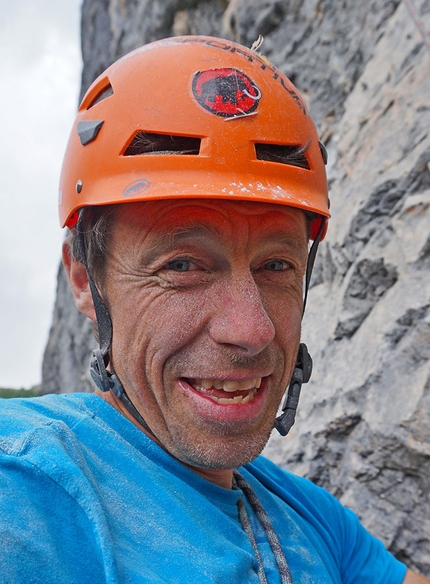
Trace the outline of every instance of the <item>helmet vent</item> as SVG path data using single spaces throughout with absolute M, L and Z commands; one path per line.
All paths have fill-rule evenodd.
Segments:
M 266 161 L 284 164 L 310 170 L 309 164 L 305 154 L 308 146 L 292 145 L 285 145 L 261 143 L 255 143 L 256 156 L 258 160 Z
M 110 83 L 101 90 L 90 103 L 86 110 L 88 110 L 94 106 L 112 95 L 114 94 L 113 89 Z
M 201 139 L 195 137 L 138 132 L 131 141 L 124 152 L 124 156 L 172 154 L 170 155 L 199 155 L 200 149 Z

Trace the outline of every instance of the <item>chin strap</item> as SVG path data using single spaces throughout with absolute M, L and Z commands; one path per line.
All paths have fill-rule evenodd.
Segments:
M 93 350 L 93 355 L 90 364 L 90 375 L 97 388 L 103 392 L 112 391 L 115 396 L 119 399 L 134 418 L 152 435 L 154 434 L 151 429 L 129 398 L 124 389 L 119 379 L 114 372 L 108 371 L 105 364 L 105 359 L 100 349 Z
M 110 316 L 91 274 L 88 265 L 86 251 L 83 238 L 83 231 L 82 226 L 83 214 L 82 209 L 79 214 L 79 218 L 76 226 L 80 258 L 86 270 L 96 315 L 99 339 L 99 349 L 94 349 L 90 364 L 90 374 L 93 381 L 98 389 L 103 392 L 112 391 L 115 396 L 119 399 L 134 418 L 149 432 L 153 435 L 152 431 L 144 419 L 133 404 L 126 393 L 119 379 L 116 375 L 111 364 L 111 370 L 107 369 L 109 362 L 109 351 L 112 339 L 112 324 Z
M 287 394 L 282 409 L 282 414 L 277 417 L 274 426 L 282 436 L 286 436 L 294 424 L 301 390 L 302 384 L 309 381 L 312 371 L 312 359 L 305 344 L 301 343 L 292 377 L 289 384 Z M 305 279 L 305 291 L 303 305 L 303 315 L 304 315 L 310 284 L 311 277 L 321 237 L 325 227 L 326 222 L 326 218 L 321 218 L 319 229 L 309 251 Z
M 308 256 L 306 269 L 305 280 L 305 291 L 303 305 L 302 318 L 305 311 L 310 284 L 313 269 L 321 237 L 324 231 L 326 224 L 327 220 L 325 217 L 321 217 L 320 225 L 314 240 L 310 248 Z
M 282 409 L 282 414 L 275 419 L 275 427 L 282 436 L 287 435 L 294 423 L 300 395 L 301 387 L 303 383 L 307 383 L 310 378 L 312 370 L 312 359 L 305 344 L 301 342 L 299 349 L 296 365 L 289 385 L 287 394 Z

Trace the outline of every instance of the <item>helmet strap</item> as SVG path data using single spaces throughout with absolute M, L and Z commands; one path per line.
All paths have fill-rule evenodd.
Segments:
M 302 384 L 308 382 L 310 378 L 312 370 L 312 359 L 305 344 L 301 342 L 299 349 L 295 367 L 288 388 L 287 394 L 282 409 L 282 413 L 276 418 L 274 426 L 282 436 L 286 436 L 295 422 L 295 418 L 299 400 Z M 305 310 L 312 273 L 318 248 L 325 225 L 326 219 L 321 217 L 319 229 L 309 251 L 305 279 L 305 291 L 303 305 L 303 316 Z
M 305 279 L 305 291 L 303 305 L 303 316 L 305 311 L 310 284 L 313 269 L 318 249 L 322 234 L 325 228 L 326 222 L 327 221 L 325 217 L 321 217 L 320 225 L 317 233 L 309 251 L 307 262 L 306 272 Z
M 275 427 L 282 436 L 286 436 L 290 430 L 294 423 L 300 395 L 302 384 L 308 382 L 310 378 L 312 370 L 312 359 L 305 344 L 301 342 L 299 349 L 295 367 L 292 377 L 290 381 L 286 398 L 282 407 L 282 414 L 275 419 Z
M 92 379 L 99 390 L 103 392 L 112 391 L 116 397 L 120 400 L 133 417 L 151 434 L 154 434 L 144 419 L 133 404 L 124 389 L 121 382 L 114 372 L 112 364 L 109 371 L 107 368 L 110 360 L 109 352 L 112 340 L 112 322 L 108 311 L 105 305 L 89 269 L 82 227 L 83 213 L 81 209 L 79 213 L 79 218 L 76 227 L 77 233 L 79 254 L 86 271 L 95 310 L 99 339 L 99 349 L 94 349 L 90 364 L 90 374 Z

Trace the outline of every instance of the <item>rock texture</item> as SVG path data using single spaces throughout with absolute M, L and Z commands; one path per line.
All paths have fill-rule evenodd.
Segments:
M 42 384 L 40 393 L 72 393 L 78 391 L 93 392 L 93 387 L 89 373 L 89 366 L 92 350 L 96 345 L 93 334 L 93 323 L 79 312 L 75 306 L 64 268 L 60 265 L 57 278 L 57 290 L 53 321 L 44 357 L 42 369 Z
M 262 51 L 293 80 L 305 96 L 329 151 L 329 173 L 333 216 L 326 241 L 322 244 L 304 323 L 303 337 L 315 359 L 314 373 L 310 383 L 304 386 L 296 425 L 287 439 L 273 436 L 265 452 L 280 465 L 311 478 L 357 512 L 364 524 L 407 564 L 430 577 L 430 65 L 430 0 L 370 0 L 364 4 L 350 0 L 229 0 L 83 0 L 82 42 L 84 62 L 82 90 L 111 62 L 137 45 L 168 35 L 196 33 L 220 35 L 250 46 L 260 33 L 265 37 Z M 91 327 L 77 316 L 61 270 L 54 322 L 44 361 L 43 390 L 57 392 L 89 389 L 87 370 Z

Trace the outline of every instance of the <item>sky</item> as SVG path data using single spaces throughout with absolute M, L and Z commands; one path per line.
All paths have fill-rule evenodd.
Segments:
M 43 353 L 47 341 L 52 319 L 56 290 L 56 277 L 60 259 L 63 234 L 57 216 L 58 183 L 62 159 L 77 107 L 82 66 L 80 47 L 80 7 L 83 0 L 13 0 L 2 5 L 2 16 L 0 20 L 0 196 L 1 207 L 0 250 L 0 387 L 27 388 L 40 383 Z

